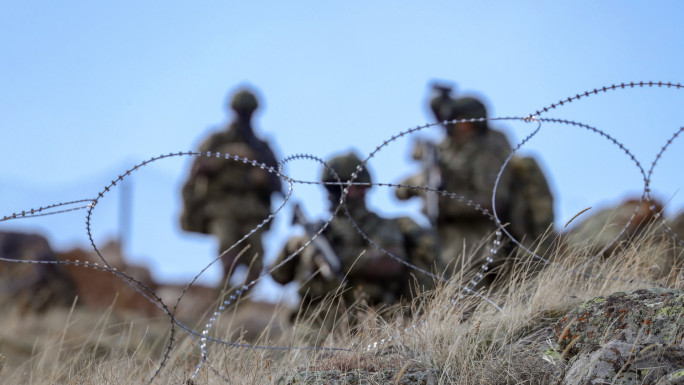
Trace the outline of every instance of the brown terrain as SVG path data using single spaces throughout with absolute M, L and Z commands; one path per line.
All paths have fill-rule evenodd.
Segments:
M 168 319 L 168 315 L 157 301 L 162 300 L 169 312 L 174 312 L 177 319 L 190 326 L 204 322 L 217 309 L 221 294 L 218 288 L 196 285 L 187 288 L 183 285 L 171 285 L 156 283 L 147 267 L 128 264 L 117 242 L 109 242 L 101 248 L 101 254 L 115 271 L 104 269 L 105 263 L 93 250 L 75 249 L 64 252 L 54 252 L 45 238 L 39 235 L 14 232 L 0 232 L 0 257 L 21 261 L 39 261 L 43 263 L 20 263 L 0 262 L 1 305 L 18 309 L 25 313 L 39 313 L 55 307 L 68 309 L 77 297 L 76 306 L 94 312 L 102 312 L 111 308 L 112 314 L 124 320 L 144 318 L 149 319 Z M 271 337 L 280 333 L 287 322 L 289 311 L 275 304 L 242 300 L 239 304 L 228 309 L 221 316 L 221 325 L 241 333 L 242 338 L 249 341 L 258 338 L 268 327 Z M 185 289 L 183 296 L 177 307 L 178 299 Z

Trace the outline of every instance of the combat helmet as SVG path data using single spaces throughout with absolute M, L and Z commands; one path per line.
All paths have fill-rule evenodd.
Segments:
M 463 97 L 455 100 L 452 107 L 453 109 L 453 116 L 457 119 L 469 119 L 486 118 L 487 114 L 486 109 L 483 103 L 477 99 L 470 97 Z
M 453 119 L 472 119 L 487 118 L 487 113 L 485 105 L 478 99 L 471 97 L 463 97 L 455 100 L 453 104 L 453 108 L 452 113 Z M 484 131 L 488 129 L 487 121 L 483 121 L 474 123 L 479 130 Z
M 233 95 L 231 100 L 230 107 L 239 114 L 250 114 L 258 108 L 258 103 L 254 93 L 246 89 L 242 89 Z
M 353 151 L 345 154 L 334 157 L 327 161 L 330 168 L 324 167 L 322 172 L 321 179 L 322 182 L 339 182 L 332 170 L 334 171 L 341 182 L 347 182 L 352 178 L 352 174 L 357 170 L 357 166 L 363 162 L 361 160 Z M 366 166 L 361 171 L 357 173 L 357 177 L 354 179 L 354 183 L 372 183 L 371 177 Z M 326 185 L 326 188 L 330 191 L 338 191 L 337 187 L 333 185 Z

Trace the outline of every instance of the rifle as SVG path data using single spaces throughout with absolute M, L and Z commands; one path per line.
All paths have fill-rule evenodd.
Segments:
M 305 229 L 307 233 L 313 240 L 313 245 L 319 252 L 314 256 L 314 261 L 319 267 L 321 272 L 326 279 L 330 280 L 337 279 L 341 279 L 342 273 L 342 266 L 338 256 L 334 251 L 326 238 L 319 234 L 316 236 L 319 228 L 316 224 L 308 220 L 299 203 L 295 204 L 292 223 L 302 225 Z
M 419 140 L 415 144 L 420 147 L 419 158 L 426 176 L 426 187 L 434 191 L 440 188 L 442 183 L 442 178 L 438 162 L 438 150 L 436 144 L 427 140 Z M 451 95 L 453 91 L 453 86 L 441 83 L 433 83 L 431 87 L 436 96 L 431 99 L 430 106 L 434 115 L 438 121 L 444 121 L 452 118 L 454 100 Z M 432 225 L 436 225 L 437 219 L 439 212 L 437 192 L 427 191 L 426 196 L 425 208 L 426 214 Z
M 418 140 L 416 145 L 421 147 L 420 156 L 420 161 L 426 176 L 426 187 L 432 191 L 426 191 L 425 204 L 426 214 L 432 225 L 436 224 L 439 211 L 437 192 L 433 191 L 440 188 L 442 183 L 442 177 L 438 162 L 438 150 L 436 144 L 428 140 Z

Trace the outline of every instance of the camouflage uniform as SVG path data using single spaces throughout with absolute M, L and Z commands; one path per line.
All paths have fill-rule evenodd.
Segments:
M 492 194 L 497 176 L 505 160 L 511 152 L 511 147 L 507 139 L 501 132 L 489 129 L 486 122 L 472 122 L 464 129 L 465 124 L 446 124 L 447 136 L 437 147 L 437 167 L 441 176 L 440 189 L 464 197 L 492 213 Z M 467 272 L 477 271 L 484 264 L 490 248 L 490 238 L 497 229 L 490 217 L 457 199 L 439 196 L 438 201 L 438 215 L 436 219 L 436 227 L 441 246 L 439 265 L 448 277 L 447 269 L 455 269 Z M 456 119 L 481 118 L 486 117 L 486 112 L 483 104 L 472 98 L 444 99 L 443 95 L 432 100 L 431 108 L 440 121 Z M 497 186 L 496 197 L 497 213 L 502 223 L 507 223 L 510 218 L 509 210 L 512 181 L 511 168 L 507 167 L 504 171 Z M 399 199 L 406 199 L 418 195 L 426 197 L 425 193 L 415 189 L 398 188 L 396 194 Z M 408 179 L 401 184 L 418 185 L 426 178 L 419 175 Z M 500 264 L 501 260 L 497 259 L 492 267 Z
M 276 175 L 251 164 L 222 158 L 201 156 L 196 159 L 192 167 L 191 174 L 182 191 L 185 207 L 181 217 L 181 223 L 183 230 L 215 235 L 219 240 L 219 252 L 223 253 L 270 215 L 271 194 L 282 191 L 281 181 Z M 275 156 L 268 143 L 256 137 L 252 131 L 251 122 L 252 113 L 257 107 L 257 100 L 251 92 L 244 90 L 237 93 L 232 99 L 231 108 L 235 111 L 237 119 L 232 122 L 226 130 L 215 133 L 202 143 L 199 149 L 200 153 L 215 152 L 248 158 L 275 168 L 277 164 Z M 261 239 L 262 235 L 270 226 L 270 222 L 249 237 L 246 241 L 251 247 L 237 263 L 251 266 L 247 278 L 251 280 L 257 277 L 262 268 L 262 259 L 264 252 Z M 226 254 L 222 260 L 226 277 L 232 270 L 237 256 L 244 247 L 243 243 Z
M 506 146 L 490 132 L 476 137 L 461 146 L 448 138 L 439 145 L 439 166 L 444 177 L 443 190 L 462 196 L 492 212 L 492 194 L 497 175 L 506 157 L 511 151 L 510 146 Z M 438 201 L 440 210 L 437 220 L 437 233 L 442 243 L 441 264 L 460 269 L 463 262 L 465 269 L 478 269 L 484 262 L 483 258 L 488 252 L 492 241 L 486 242 L 496 230 L 496 226 L 489 216 L 455 199 L 441 196 Z M 497 214 L 503 224 L 509 221 L 508 211 L 510 192 L 510 172 L 507 168 L 502 177 L 497 188 L 496 203 Z M 477 246 L 482 246 L 475 259 L 467 260 Z M 485 241 L 485 245 L 480 244 Z
M 396 303 L 402 298 L 410 298 L 415 281 L 424 289 L 430 288 L 434 281 L 429 275 L 411 270 L 404 265 L 373 246 L 359 234 L 350 221 L 342 207 L 332 219 L 329 225 L 322 234 L 329 243 L 341 263 L 342 273 L 339 277 L 324 277 L 315 257 L 319 252 L 313 243 L 284 265 L 272 272 L 273 278 L 282 285 L 295 280 L 301 285 L 299 291 L 304 305 L 303 309 L 313 311 L 330 294 L 335 294 L 343 280 L 346 287 L 339 299 L 345 307 L 355 303 L 363 302 L 369 305 L 391 304 Z M 430 231 L 421 227 L 408 217 L 386 219 L 368 210 L 365 204 L 365 192 L 368 186 L 352 186 L 346 199 L 346 206 L 350 215 L 369 239 L 398 258 L 429 271 L 434 261 L 436 250 L 436 239 Z M 351 174 L 361 161 L 354 153 L 333 158 L 329 163 L 338 173 L 342 181 L 349 180 Z M 302 236 L 291 238 L 279 255 L 274 265 L 284 260 L 306 242 L 311 237 Z M 331 206 L 337 207 L 340 197 L 340 187 L 327 185 Z M 370 174 L 364 168 L 355 182 L 370 183 Z M 324 172 L 323 182 L 336 182 L 330 173 Z
M 516 156 L 511 159 L 509 166 L 513 175 L 513 182 L 511 188 L 511 197 L 509 201 L 509 216 L 511 224 L 509 230 L 513 236 L 529 249 L 548 258 L 554 253 L 548 253 L 556 237 L 556 233 L 552 226 L 554 222 L 554 205 L 553 196 L 544 174 L 536 160 L 531 157 L 520 157 Z

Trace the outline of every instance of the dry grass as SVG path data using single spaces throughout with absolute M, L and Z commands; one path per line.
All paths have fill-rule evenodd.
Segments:
M 498 283 L 498 291 L 486 294 L 501 310 L 473 295 L 461 299 L 458 281 L 439 285 L 434 292 L 424 293 L 407 309 L 392 308 L 380 313 L 367 309 L 353 326 L 336 328 L 332 335 L 312 341 L 313 324 L 301 319 L 295 327 L 277 339 L 266 332 L 255 341 L 257 345 L 296 347 L 311 347 L 317 342 L 323 348 L 335 347 L 345 350 L 287 349 L 256 349 L 209 343 L 207 361 L 197 375 L 193 376 L 200 354 L 197 344 L 186 332 L 176 330 L 173 348 L 163 367 L 159 367 L 169 340 L 170 324 L 168 318 L 119 320 L 108 312 L 95 314 L 79 308 L 54 310 L 40 316 L 6 308 L 0 318 L 0 383 L 61 384 L 114 384 L 145 383 L 159 370 L 154 383 L 167 384 L 278 383 L 327 381 L 331 383 L 349 383 L 355 381 L 374 383 L 412 383 L 411 379 L 427 373 L 425 383 L 494 384 L 543 383 L 550 381 L 545 365 L 553 365 L 530 355 L 521 339 L 547 327 L 583 300 L 615 292 L 658 285 L 678 288 L 682 286 L 678 270 L 659 259 L 672 245 L 667 242 L 654 242 L 646 237 L 626 245 L 608 259 L 600 258 L 587 265 L 589 248 L 578 247 L 555 252 L 550 256 L 556 263 L 541 269 L 522 257 L 504 281 Z M 215 332 L 211 335 L 220 337 L 235 334 Z M 195 330 L 202 330 L 203 323 L 198 323 Z

